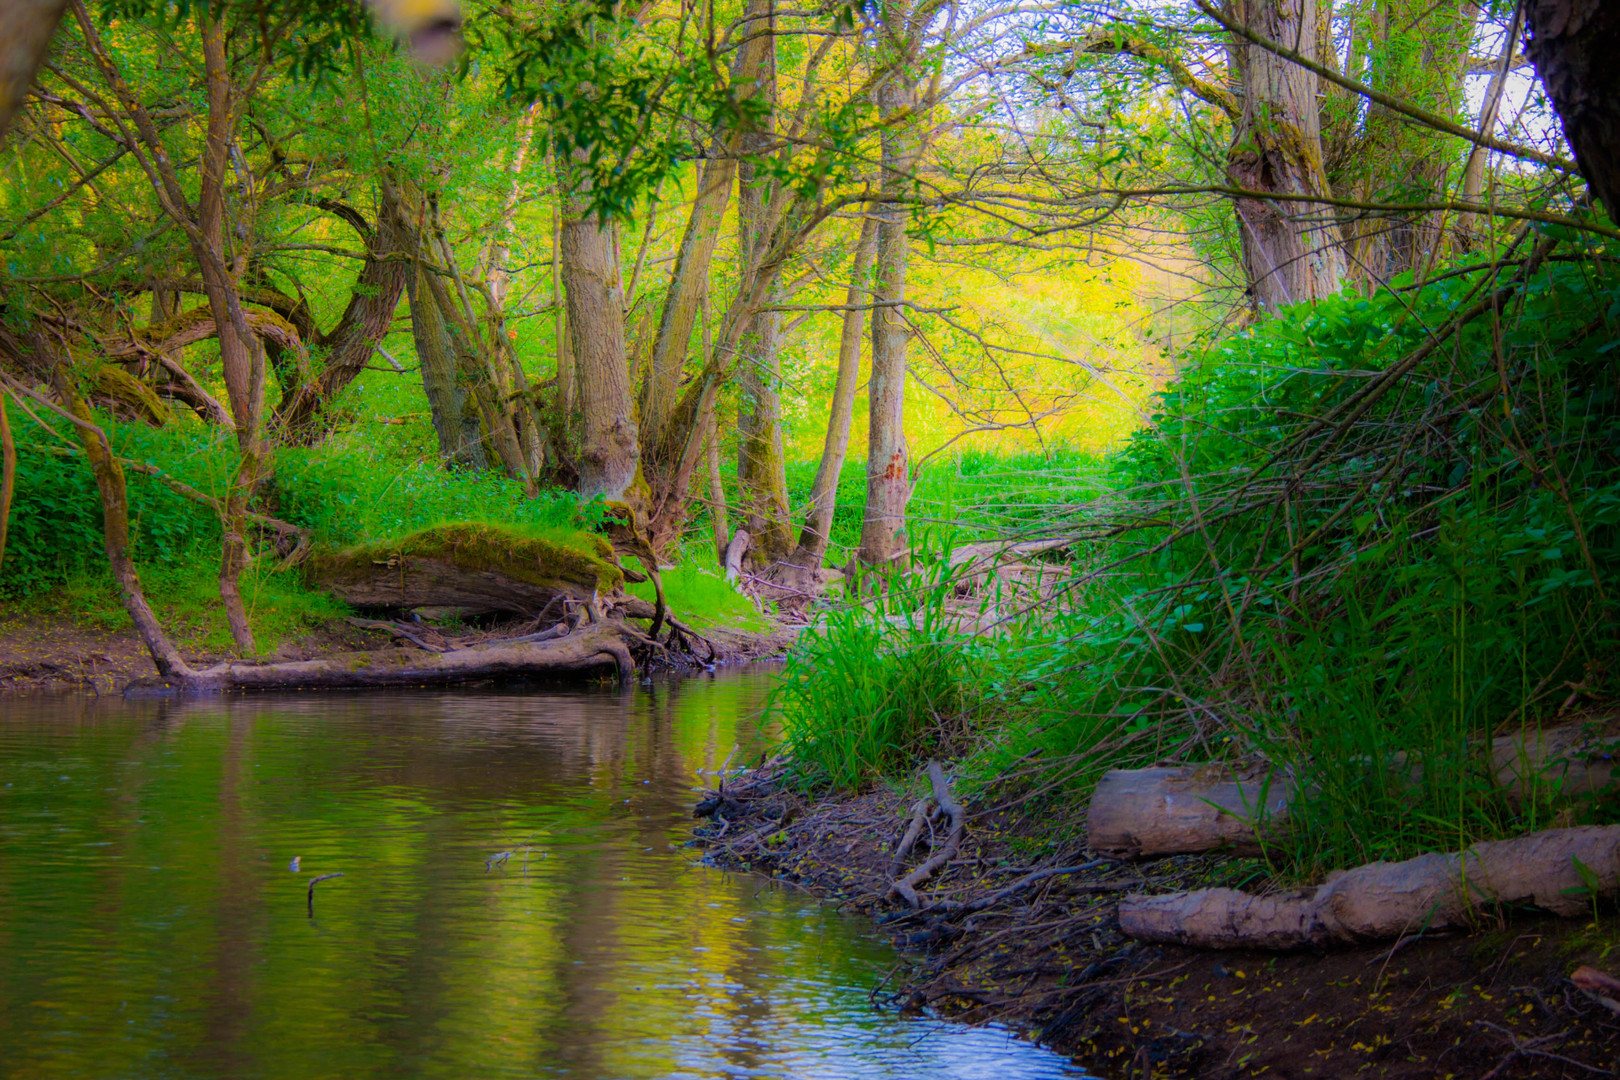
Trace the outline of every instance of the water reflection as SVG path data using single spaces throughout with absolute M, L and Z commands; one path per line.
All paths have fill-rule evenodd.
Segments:
M 905 1021 L 871 1010 L 865 995 L 893 958 L 856 923 L 762 881 L 697 867 L 681 849 L 696 772 L 756 755 L 763 742 L 752 724 L 766 676 L 747 673 L 609 691 L 265 697 L 174 703 L 0 702 L 0 1077 L 558 1077 L 579 1078 L 844 1077 L 1039 1078 L 1081 1075 L 1055 1058 L 996 1031 Z M 304 903 L 309 878 L 342 871 L 318 888 L 312 917 Z

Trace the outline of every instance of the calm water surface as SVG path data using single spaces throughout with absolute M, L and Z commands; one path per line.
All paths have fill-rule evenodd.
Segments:
M 871 1008 L 866 996 L 895 959 L 860 923 L 758 879 L 701 867 L 683 847 L 694 789 L 737 748 L 740 761 L 761 745 L 753 719 L 769 675 L 745 672 L 621 690 L 263 697 L 171 703 L 0 699 L 0 1077 L 455 1078 L 850 1078 L 1036 1080 L 1083 1075 L 1070 1064 L 995 1030 L 902 1019 Z M 305 906 L 309 878 L 339 871 L 346 876 L 319 885 L 312 917 Z

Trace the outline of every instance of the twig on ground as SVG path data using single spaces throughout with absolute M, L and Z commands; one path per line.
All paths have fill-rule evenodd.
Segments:
M 915 890 L 916 886 L 928 880 L 938 870 L 956 856 L 965 832 L 966 814 L 951 792 L 949 782 L 938 760 L 930 760 L 927 770 L 936 803 L 950 822 L 951 828 L 945 844 L 935 854 L 904 878 L 894 882 L 889 891 L 890 896 L 899 895 L 913 908 L 921 908 L 921 902 Z
M 888 872 L 892 879 L 903 869 L 905 860 L 919 837 L 926 821 L 928 804 L 926 799 L 919 799 L 914 805 L 910 822 L 895 850 Z

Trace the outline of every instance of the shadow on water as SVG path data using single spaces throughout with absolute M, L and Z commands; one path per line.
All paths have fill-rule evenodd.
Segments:
M 1026 1079 L 1082 1076 L 1066 1062 L 995 1030 L 902 1019 L 871 1008 L 866 995 L 895 957 L 859 923 L 761 880 L 700 867 L 682 847 L 694 789 L 736 749 L 739 762 L 757 755 L 768 737 L 755 726 L 768 674 L 747 671 L 619 689 L 255 697 L 178 702 L 0 701 L 0 1077 L 563 1077 L 591 1080 L 692 1077 Z M 310 878 L 342 872 L 317 887 L 312 912 L 305 904 Z

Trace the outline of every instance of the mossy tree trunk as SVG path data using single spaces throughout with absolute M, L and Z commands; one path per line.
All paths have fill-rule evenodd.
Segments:
M 442 460 L 448 465 L 469 467 L 481 471 L 487 467 L 476 404 L 459 381 L 455 353 L 443 315 L 428 281 L 430 272 L 418 265 L 411 274 L 409 285 L 413 340 L 420 364 L 421 375 Z
M 1437 114 L 1453 117 L 1461 111 L 1469 46 L 1478 8 L 1461 0 L 1445 0 L 1438 4 L 1404 0 L 1379 0 L 1358 30 L 1366 45 L 1368 69 L 1366 80 L 1376 89 Z M 1368 106 L 1362 135 L 1343 175 L 1336 178 L 1336 189 L 1361 200 L 1406 203 L 1431 201 L 1442 196 L 1459 149 L 1456 138 L 1409 120 L 1375 103 Z M 1442 253 L 1446 233 L 1444 213 L 1434 211 L 1358 217 L 1342 225 L 1350 252 L 1346 271 L 1374 288 L 1386 285 L 1394 276 L 1423 268 Z
M 1333 207 L 1309 201 L 1310 196 L 1331 195 L 1323 163 L 1317 90 L 1318 76 L 1251 42 L 1233 47 L 1244 95 L 1227 160 L 1227 175 L 1234 185 L 1249 191 L 1290 196 L 1286 201 L 1252 197 L 1234 200 L 1251 303 L 1259 311 L 1273 311 L 1285 304 L 1315 300 L 1339 291 L 1346 273 L 1343 241 Z M 1314 59 L 1317 43 L 1318 0 L 1228 0 L 1228 16 L 1272 41 L 1288 44 Z
M 51 364 L 52 386 L 73 427 L 81 449 L 95 479 L 103 511 L 104 547 L 113 576 L 118 585 L 124 606 L 161 677 L 185 677 L 192 672 L 162 628 L 146 599 L 131 553 L 129 502 L 125 476 L 103 429 L 94 423 L 88 406 L 63 358 L 36 336 L 35 349 L 41 358 L 56 357 Z
M 757 310 L 745 316 L 748 325 L 742 330 L 739 363 L 738 472 L 740 511 L 752 539 L 751 559 L 764 568 L 786 557 L 792 546 L 791 520 L 787 501 L 779 387 L 781 376 L 781 315 L 775 310 Z M 745 33 L 764 45 L 752 96 L 765 104 L 765 120 L 758 128 L 745 133 L 740 146 L 745 157 L 739 169 L 738 245 L 747 289 L 768 245 L 768 207 L 775 185 L 760 178 L 753 159 L 768 152 L 774 137 L 774 110 L 776 102 L 775 23 L 774 0 L 764 0 L 757 21 L 750 23 Z
M 276 416 L 286 436 L 305 443 L 318 442 L 331 431 L 331 420 L 322 416 L 322 408 L 334 400 L 360 373 L 389 329 L 412 270 L 405 258 L 414 252 L 413 237 L 395 186 L 385 177 L 381 181 L 375 227 L 351 207 L 326 199 L 321 206 L 351 224 L 366 247 L 366 259 L 342 315 L 330 332 L 316 336 L 315 342 L 324 353 L 324 366 L 307 382 L 300 382 L 283 400 Z
M 579 494 L 587 499 L 600 495 L 611 501 L 625 500 L 639 476 L 639 442 L 624 341 L 623 299 L 612 224 L 604 224 L 587 211 L 587 199 L 578 193 L 571 197 L 563 219 L 561 243 L 562 269 L 566 295 L 569 344 L 575 367 L 580 417 L 580 442 L 576 454 Z
M 237 283 L 252 253 L 225 240 L 225 192 L 230 148 L 235 139 L 240 99 L 232 82 L 222 14 L 201 8 L 195 14 L 201 39 L 207 86 L 206 144 L 200 165 L 196 245 L 203 247 L 198 260 L 205 291 L 217 325 L 223 375 L 237 436 L 239 462 L 224 501 L 219 589 L 235 645 L 242 654 L 251 656 L 256 650 L 238 581 L 250 558 L 247 508 L 270 457 L 263 433 L 267 358 L 262 344 L 240 318 L 241 298 Z M 234 217 L 251 223 L 252 204 L 236 206 Z M 242 230 L 244 236 L 253 235 L 250 227 Z

